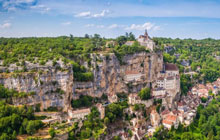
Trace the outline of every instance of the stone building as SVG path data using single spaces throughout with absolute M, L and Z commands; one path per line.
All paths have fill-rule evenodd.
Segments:
M 151 111 L 150 115 L 151 125 L 154 127 L 158 127 L 160 123 L 160 119 L 161 121 L 160 116 L 156 110 L 155 109 Z
M 175 126 L 173 127 L 177 129 L 179 124 L 179 121 L 177 116 L 175 115 L 168 115 L 162 122 L 162 123 L 164 126 L 165 127 L 168 129 L 171 129 L 172 126 Z
M 141 77 L 144 75 L 137 71 L 126 71 L 125 74 L 125 80 L 126 82 L 135 81 L 141 80 Z
M 147 30 L 145 30 L 145 34 L 144 35 L 140 35 L 138 39 L 136 40 L 138 41 L 140 45 L 145 47 L 151 51 L 153 51 L 156 47 L 156 46 L 153 40 L 152 41 L 148 35 Z
M 159 88 L 154 88 L 152 91 L 152 96 L 155 97 L 164 97 L 166 95 L 166 91 L 165 88 L 161 87 L 157 87 Z
M 85 116 L 89 115 L 90 111 L 91 112 L 90 108 L 85 108 L 87 109 L 72 110 L 68 110 L 68 116 L 71 118 L 84 119 L 85 117 Z

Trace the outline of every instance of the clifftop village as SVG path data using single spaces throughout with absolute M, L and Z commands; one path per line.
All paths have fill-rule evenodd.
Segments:
M 152 136 L 156 129 L 162 125 L 167 129 L 176 128 L 181 124 L 187 126 L 192 123 L 193 119 L 196 115 L 196 109 L 200 104 L 207 105 L 207 101 L 206 103 L 201 102 L 201 98 L 204 97 L 211 100 L 210 92 L 217 94 L 220 88 L 220 79 L 214 82 L 205 85 L 199 84 L 193 87 L 187 94 L 188 95 L 180 97 L 180 76 L 178 67 L 175 64 L 165 63 L 164 62 L 162 70 L 158 73 L 157 78 L 152 84 L 151 93 L 151 99 L 147 100 L 141 100 L 137 93 L 129 93 L 127 101 L 128 99 L 129 108 L 125 109 L 125 113 L 132 115 L 133 113 L 136 117 L 130 120 L 131 123 L 128 127 L 133 133 L 131 140 L 139 140 L 148 136 Z M 81 121 L 91 112 L 91 108 L 85 108 L 81 109 L 73 110 L 68 110 L 68 122 L 77 121 Z M 146 31 L 144 35 L 140 35 L 137 40 L 141 46 L 144 46 L 152 52 L 156 47 L 154 43 L 150 38 Z M 115 94 L 108 97 L 109 103 L 105 104 L 97 104 L 96 106 L 100 114 L 102 120 L 105 116 L 105 107 L 112 103 L 120 101 Z M 135 71 L 125 71 L 125 80 L 129 82 L 132 81 L 139 81 L 142 77 L 144 75 L 137 70 Z M 149 121 L 146 121 L 141 110 L 136 110 L 135 112 L 134 105 L 141 104 L 145 105 L 145 110 L 150 113 Z M 129 134 L 122 130 L 115 130 L 109 138 L 119 135 L 123 140 L 127 140 Z M 154 102 L 160 100 L 162 104 L 162 112 L 158 114 L 158 111 L 154 105 Z M 52 122 L 59 120 L 57 117 L 51 116 L 53 118 L 48 120 Z M 125 44 L 129 46 L 133 45 L 134 41 L 127 41 Z M 48 122 L 46 119 L 45 122 Z
M 188 92 L 186 96 L 181 96 L 180 83 L 180 73 L 177 65 L 163 62 L 163 57 L 161 53 L 162 58 L 158 56 L 154 58 L 150 56 L 145 55 L 143 61 L 147 59 L 146 66 L 141 66 L 140 61 L 132 58 L 132 63 L 121 71 L 115 68 L 113 75 L 117 77 L 113 81 L 111 75 L 109 79 L 113 84 L 113 88 L 109 89 L 110 94 L 107 94 L 107 102 L 103 103 L 98 103 L 95 105 L 100 113 L 100 119 L 104 119 L 106 114 L 105 115 L 106 107 L 110 104 L 127 100 L 129 106 L 123 111 L 129 116 L 133 116 L 129 121 L 126 127 L 132 132 L 132 136 L 129 136 L 129 133 L 123 129 L 119 129 L 115 128 L 105 139 L 111 139 L 115 136 L 119 136 L 123 140 L 139 140 L 143 139 L 147 136 L 151 137 L 156 130 L 161 126 L 163 126 L 168 129 L 177 128 L 180 124 L 187 126 L 192 123 L 197 111 L 197 107 L 201 104 L 205 106 L 212 100 L 211 94 L 218 94 L 220 87 L 220 77 L 216 82 L 205 84 L 197 84 Z M 45 123 L 52 124 L 57 122 L 67 121 L 70 125 L 77 121 L 79 124 L 79 128 L 82 127 L 82 123 L 91 112 L 91 107 L 86 108 L 84 107 L 76 109 L 69 107 L 66 111 L 66 115 L 60 112 L 36 112 L 35 115 L 40 116 L 47 116 L 47 118 L 41 121 Z M 77 94 L 93 95 L 96 89 L 95 85 L 105 85 L 109 88 L 105 79 L 97 78 L 96 82 L 97 84 L 90 82 L 78 82 L 72 87 Z M 157 47 L 153 40 L 148 35 L 146 30 L 144 35 L 140 35 L 136 41 L 126 41 L 124 45 L 131 46 L 136 42 L 145 47 L 148 52 L 156 54 L 155 50 Z M 127 90 L 129 94 L 124 93 L 128 97 L 125 99 L 120 99 L 116 94 L 118 89 L 117 84 L 121 84 L 121 81 L 117 82 L 118 78 L 118 75 L 122 76 L 123 82 L 128 85 L 134 86 L 135 88 L 128 90 L 125 88 L 120 87 L 120 91 Z M 150 89 L 150 98 L 146 100 L 142 100 L 138 94 L 140 90 L 147 87 Z M 93 64 L 100 69 L 102 68 L 107 72 L 108 72 L 107 62 L 101 64 Z M 99 70 L 100 74 L 96 71 L 96 77 L 102 75 L 108 75 Z M 107 41 L 106 46 L 110 44 L 114 45 L 115 41 Z M 173 47 L 166 47 L 164 51 L 171 51 Z M 180 63 L 187 67 L 188 65 L 187 61 Z M 62 87 L 67 87 L 67 84 L 63 84 L 66 81 L 61 81 L 64 86 Z M 59 103 L 53 103 L 56 104 L 66 104 L 58 100 Z M 208 101 L 201 102 L 204 97 Z M 154 63 L 157 58 L 158 64 Z M 113 58 L 111 63 L 115 62 Z M 63 78 L 67 75 L 65 72 Z M 146 114 L 148 115 L 148 119 L 146 119 Z M 137 85 L 141 82 L 141 86 Z M 52 105 L 52 102 L 47 103 Z M 73 97 L 76 99 L 80 97 Z M 51 99 L 56 97 L 52 96 Z M 136 68 L 137 66 L 142 68 Z M 66 96 L 61 98 L 67 98 Z M 48 105 L 45 102 L 44 105 Z M 106 69 L 103 68 L 105 65 Z

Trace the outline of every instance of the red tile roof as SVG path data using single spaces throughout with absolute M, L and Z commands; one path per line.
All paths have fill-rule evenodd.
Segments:
M 172 125 L 173 123 L 172 122 L 165 119 L 164 121 L 163 119 L 163 124 L 167 124 Z
M 126 75 L 135 74 L 142 74 L 137 71 L 126 71 L 125 73 Z

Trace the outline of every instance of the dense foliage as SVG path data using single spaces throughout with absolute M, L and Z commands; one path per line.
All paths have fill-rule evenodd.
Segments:
M 180 39 L 160 38 L 154 38 L 154 40 L 160 47 L 165 48 L 165 46 L 170 46 L 174 47 L 173 51 L 171 51 L 168 53 L 164 53 L 164 61 L 167 62 L 179 64 L 178 65 L 180 69 L 180 72 L 187 72 L 189 68 L 184 68 L 181 64 L 182 61 L 185 60 L 189 61 L 192 70 L 194 71 L 198 71 L 199 76 L 197 76 L 198 80 L 201 81 L 207 82 L 211 82 L 215 81 L 219 76 L 220 78 L 220 61 L 215 58 L 220 55 L 220 40 L 209 39 L 198 40 L 186 39 L 182 40 Z M 180 55 L 178 57 L 174 56 L 174 54 Z
M 151 92 L 150 88 L 145 88 L 141 89 L 141 90 L 138 94 L 139 97 L 143 100 L 147 100 L 151 98 Z
M 98 112 L 97 108 L 93 107 L 91 110 L 91 112 L 87 117 L 87 119 L 83 122 L 83 126 L 80 129 L 80 131 L 77 131 L 78 127 L 78 125 L 77 123 L 73 124 L 75 125 L 71 131 L 69 133 L 69 140 L 87 139 L 92 138 L 99 139 L 101 135 L 105 133 L 105 126 L 103 122 L 99 117 L 100 117 L 99 110 Z
M 117 57 L 121 64 L 123 64 L 123 57 L 127 54 L 132 54 L 145 51 L 146 52 L 148 52 L 145 47 L 139 45 L 138 42 L 135 42 L 132 46 L 124 45 L 119 46 L 121 45 L 119 45 L 115 47 L 114 47 L 113 51 Z
M 72 107 L 75 108 L 86 107 L 90 107 L 93 103 L 93 99 L 94 101 L 93 97 L 89 96 L 84 96 L 82 95 L 78 98 L 80 99 L 72 100 Z
M 194 119 L 193 123 L 188 126 L 189 127 L 183 127 L 181 124 L 177 130 L 173 129 L 169 131 L 164 129 L 165 128 L 159 128 L 154 135 L 155 136 L 151 139 L 154 140 L 162 140 L 167 139 L 174 140 L 172 139 L 179 140 L 206 140 L 204 139 L 211 140 L 219 140 L 220 138 L 220 111 L 219 113 L 220 107 L 220 96 L 218 96 L 215 100 L 214 98 L 210 104 L 206 107 L 204 108 L 201 104 L 198 108 L 197 114 L 195 119 Z
M 125 101 L 124 101 L 117 103 L 113 103 L 107 106 L 105 112 L 105 119 L 104 119 L 106 124 L 114 122 L 116 119 L 124 117 L 123 116 L 123 109 L 127 108 L 128 106 L 127 102 Z
M 14 107 L 6 104 L 5 102 L 1 101 L 0 104 L 0 140 L 12 140 L 16 139 L 16 135 L 19 134 L 30 134 L 30 135 L 34 134 L 37 130 L 43 126 L 43 124 L 40 120 L 36 120 L 34 116 L 32 107 L 25 107 L 27 106 L 19 107 Z
M 35 95 L 35 92 L 26 93 L 24 92 L 18 92 L 14 90 L 10 90 L 6 88 L 2 85 L 0 85 L 0 98 L 4 98 L 17 97 L 25 97 L 29 95 Z

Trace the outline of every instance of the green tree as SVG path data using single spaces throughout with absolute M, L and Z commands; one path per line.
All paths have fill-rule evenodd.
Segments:
M 50 133 L 51 138 L 54 138 L 55 134 L 56 134 L 54 128 L 52 126 L 49 130 L 49 135 Z
M 143 100 L 147 100 L 151 98 L 151 92 L 150 88 L 145 88 L 141 89 L 141 90 L 138 94 L 139 97 Z

